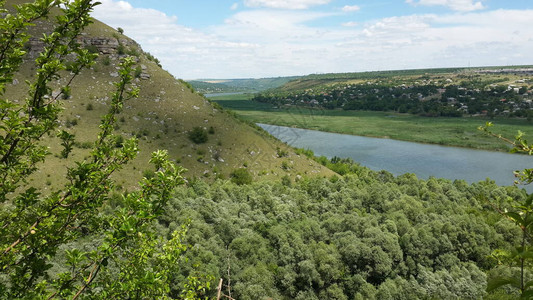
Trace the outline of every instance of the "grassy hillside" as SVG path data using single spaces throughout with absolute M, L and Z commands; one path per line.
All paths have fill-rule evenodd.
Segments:
M 76 135 L 76 146 L 68 160 L 60 159 L 57 154 L 61 151 L 59 139 L 52 137 L 47 138 L 45 142 L 55 156 L 46 161 L 38 175 L 30 179 L 37 184 L 55 185 L 55 178 L 63 176 L 56 170 L 66 170 L 58 167 L 72 164 L 74 160 L 83 159 L 86 155 L 91 142 L 95 139 L 101 116 L 107 111 L 121 56 L 132 55 L 138 57 L 138 65 L 134 84 L 141 88 L 140 97 L 126 103 L 116 131 L 126 138 L 137 136 L 140 141 L 140 152 L 137 158 L 117 175 L 118 183 L 127 189 L 140 179 L 143 173 L 147 172 L 150 153 L 158 149 L 168 149 L 171 158 L 189 170 L 186 177 L 228 178 L 233 170 L 246 167 L 255 178 L 276 178 L 287 175 L 294 179 L 297 175 L 332 175 L 331 171 L 302 156 L 297 155 L 285 145 L 274 139 L 264 132 L 241 121 L 192 91 L 185 82 L 177 80 L 170 74 L 162 69 L 132 40 L 100 22 L 96 21 L 86 31 L 81 38 L 82 42 L 104 40 L 111 44 L 118 42 L 116 49 L 107 50 L 109 54 L 101 54 L 97 62 L 92 68 L 81 73 L 73 82 L 71 98 L 64 100 L 64 110 L 60 129 L 65 129 Z M 34 75 L 35 67 L 32 60 L 29 56 L 13 83 L 7 90 L 6 97 L 14 101 L 24 101 L 27 86 L 23 83 Z M 207 142 L 195 145 L 188 137 L 188 133 L 195 127 L 200 127 L 209 132 Z M 40 37 L 39 31 L 49 30 L 50 26 L 45 22 L 41 22 L 32 30 Z M 65 76 L 57 82 L 55 93 L 59 93 L 59 87 L 65 84 L 69 77 Z M 288 156 L 278 157 L 278 148 L 286 149 Z M 31 46 L 30 56 L 39 45 L 35 40 Z M 94 45 L 86 44 L 87 48 L 95 49 Z M 291 167 L 281 169 L 282 164 Z M 24 1 L 8 1 L 12 3 Z

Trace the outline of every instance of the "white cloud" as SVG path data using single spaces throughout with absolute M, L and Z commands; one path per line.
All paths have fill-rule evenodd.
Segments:
M 239 3 L 235 3 L 231 6 L 231 10 L 235 10 L 238 9 L 239 5 Z
M 485 7 L 481 1 L 469 0 L 417 0 L 419 1 L 413 0 L 407 0 L 405 2 L 413 5 L 434 6 L 445 6 L 455 11 L 466 12 L 485 9 Z
M 359 25 L 359 23 L 352 21 L 348 22 L 342 23 L 342 26 L 347 27 L 355 27 Z
M 434 15 L 397 17 L 378 20 L 365 25 L 364 29 L 354 35 L 352 39 L 338 45 L 339 48 L 350 49 L 355 52 L 364 53 L 367 60 L 362 62 L 372 69 L 385 69 L 442 67 L 475 65 L 479 66 L 501 64 L 500 60 L 504 58 L 505 64 L 530 64 L 533 60 L 533 55 L 526 50 L 533 45 L 527 38 L 533 36 L 533 32 L 530 28 L 533 24 L 533 10 L 524 11 L 499 10 L 490 12 L 440 16 Z M 519 36 L 512 33 L 517 30 L 521 31 Z
M 307 25 L 322 18 L 343 14 L 296 10 L 269 10 L 255 9 L 236 12 L 223 23 L 200 31 L 179 24 L 178 19 L 155 10 L 133 8 L 126 2 L 103 0 L 103 4 L 96 9 L 94 16 L 115 28 L 120 26 L 125 29 L 125 33 L 139 42 L 145 50 L 149 51 L 162 61 L 163 67 L 179 78 L 223 78 L 268 77 L 326 72 L 348 72 L 391 69 L 489 65 L 502 64 L 533 64 L 533 10 L 505 10 L 452 13 L 445 15 L 422 15 L 400 16 L 379 19 L 367 22 L 347 22 L 337 27 L 322 27 Z
M 277 35 L 294 35 L 295 32 L 308 31 L 316 31 L 316 29 L 312 29 L 301 24 L 328 16 L 334 15 L 330 13 L 308 12 L 288 11 L 254 10 L 236 13 L 231 17 L 225 20 L 225 26 L 217 26 L 218 30 L 217 33 L 221 35 L 227 35 L 237 37 L 241 35 L 235 31 L 244 31 L 260 38 L 266 33 L 274 33 Z
M 360 10 L 360 7 L 356 5 L 352 5 L 352 6 L 347 5 L 342 8 L 342 10 L 345 12 L 355 12 Z
M 213 35 L 195 30 L 179 24 L 177 17 L 167 15 L 157 10 L 136 8 L 132 7 L 129 3 L 124 1 L 100 0 L 102 4 L 96 7 L 93 16 L 114 28 L 121 27 L 125 30 L 125 34 L 131 37 L 141 44 L 144 50 L 149 52 L 161 60 L 163 67 L 177 77 L 189 79 L 203 77 L 226 77 L 229 63 L 237 62 L 242 59 L 243 53 L 252 51 L 258 46 L 245 41 L 239 42 L 221 39 Z
M 291 9 L 296 10 L 307 9 L 313 6 L 328 4 L 332 0 L 244 0 L 245 5 L 249 7 L 261 7 L 281 9 Z

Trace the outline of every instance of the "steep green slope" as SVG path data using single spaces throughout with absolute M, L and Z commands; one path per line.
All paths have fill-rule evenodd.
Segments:
M 101 115 L 107 112 L 120 58 L 126 55 L 135 55 L 139 61 L 134 84 L 141 88 L 140 97 L 126 103 L 117 130 L 125 139 L 134 135 L 140 139 L 140 155 L 117 176 L 119 183 L 126 188 L 137 182 L 147 168 L 150 153 L 157 149 L 168 149 L 171 158 L 189 170 L 186 177 L 227 178 L 234 169 L 247 168 L 254 178 L 275 178 L 288 175 L 294 178 L 298 175 L 329 175 L 333 173 L 305 157 L 297 155 L 291 150 L 287 149 L 287 156 L 279 157 L 277 149 L 288 147 L 263 132 L 237 119 L 232 115 L 213 105 L 200 95 L 191 91 L 186 83 L 178 80 L 158 66 L 151 56 L 143 51 L 134 41 L 102 23 L 95 21 L 78 40 L 89 50 L 101 52 L 97 62 L 90 70 L 85 70 L 74 80 L 70 98 L 64 101 L 64 110 L 61 127 L 76 135 L 77 145 L 68 160 L 53 157 L 43 165 L 39 174 L 30 180 L 40 183 L 55 184 L 55 178 L 65 174 L 57 174 L 58 167 L 71 164 L 87 155 L 88 144 L 95 139 Z M 24 101 L 27 85 L 23 83 L 34 75 L 35 68 L 33 61 L 42 46 L 38 39 L 32 39 L 28 45 L 29 53 L 25 63 L 6 93 L 7 98 L 16 101 Z M 195 145 L 187 135 L 195 127 L 200 127 L 210 132 L 207 142 Z M 62 151 L 58 138 L 50 137 L 46 142 L 54 155 Z M 40 22 L 33 30 L 34 36 L 41 36 L 42 32 L 52 29 L 47 22 Z M 65 84 L 69 78 L 65 71 L 65 76 L 58 81 L 53 96 L 59 93 L 59 87 Z M 8 5 L 24 1 L 8 1 Z M 282 164 L 291 167 L 282 169 Z

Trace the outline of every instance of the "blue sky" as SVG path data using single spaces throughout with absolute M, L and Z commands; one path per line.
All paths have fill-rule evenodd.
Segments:
M 190 79 L 205 78 L 257 78 L 332 72 L 351 72 L 375 70 L 472 66 L 533 64 L 533 1 L 529 0 L 289 0 L 163 0 L 153 1 L 131 0 L 125 1 L 103 0 L 93 15 L 113 27 L 123 27 L 126 34 L 138 41 L 143 48 L 159 58 L 165 68 L 178 78 Z

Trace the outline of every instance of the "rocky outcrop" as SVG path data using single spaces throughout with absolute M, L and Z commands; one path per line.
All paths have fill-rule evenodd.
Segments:
M 97 48 L 101 55 L 102 54 L 112 54 L 116 53 L 118 48 L 120 44 L 118 39 L 114 38 L 93 37 L 91 38 L 80 38 L 78 41 L 80 44 L 86 47 L 93 46 Z
M 31 57 L 34 57 L 44 50 L 44 44 L 40 39 L 36 38 L 30 38 L 28 42 L 25 44 L 26 49 Z
M 123 38 L 118 39 L 114 37 L 86 37 L 82 36 L 77 39 L 79 44 L 86 48 L 93 47 L 97 49 L 100 54 L 108 55 L 112 54 L 116 54 L 120 45 L 127 47 L 134 48 L 139 48 L 139 46 L 136 42 L 129 39 Z M 44 50 L 44 43 L 38 38 L 32 38 L 27 42 L 26 47 L 31 57 L 36 57 L 36 55 Z

